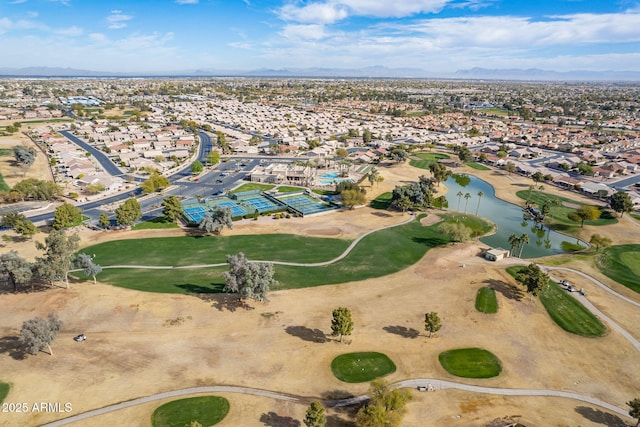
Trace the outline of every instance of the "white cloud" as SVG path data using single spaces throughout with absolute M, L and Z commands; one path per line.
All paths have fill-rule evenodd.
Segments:
M 130 15 L 126 15 L 120 10 L 112 10 L 110 15 L 106 19 L 109 24 L 108 27 L 110 29 L 119 29 L 127 27 L 127 22 L 134 18 Z
M 47 0 L 53 3 L 57 3 L 61 4 L 65 6 L 69 6 L 70 4 L 70 0 Z
M 344 19 L 348 16 L 348 12 L 344 6 L 327 3 L 311 3 L 302 7 L 298 7 L 293 5 L 286 5 L 280 9 L 280 17 L 287 21 L 294 21 L 303 23 L 326 24 L 330 24 L 340 20 Z
M 177 0 L 174 2 L 180 5 L 189 4 L 198 4 L 199 0 Z
M 72 26 L 70 27 L 57 29 L 53 30 L 54 34 L 65 36 L 69 36 L 73 37 L 82 35 L 85 31 L 81 28 L 76 26 Z
M 14 0 L 9 3 L 11 4 L 21 4 L 27 2 L 27 0 Z
M 295 25 L 286 25 L 280 34 L 285 38 L 297 40 L 298 39 L 308 39 L 317 40 L 325 38 L 327 36 L 324 25 L 313 24 L 303 25 Z

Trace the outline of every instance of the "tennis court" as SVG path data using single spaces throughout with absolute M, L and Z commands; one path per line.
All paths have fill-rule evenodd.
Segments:
M 300 212 L 304 215 L 312 214 L 337 209 L 335 206 L 321 202 L 311 197 L 301 194 L 289 195 L 291 196 L 277 197 L 281 202 Z
M 261 213 L 271 211 L 280 210 L 285 207 L 284 203 L 279 205 L 272 201 L 261 196 L 254 196 L 238 200 L 243 204 L 249 205 L 249 207 L 253 209 L 253 211 L 257 210 Z
M 232 212 L 232 217 L 236 217 L 245 215 L 247 213 L 244 209 L 234 202 L 229 200 L 227 201 L 221 201 L 217 203 L 214 202 L 216 201 L 212 201 L 213 206 L 216 206 L 222 208 L 231 208 Z
M 206 213 L 205 209 L 200 206 L 193 206 L 189 207 L 183 207 L 184 215 L 189 223 L 200 223 L 204 217 Z

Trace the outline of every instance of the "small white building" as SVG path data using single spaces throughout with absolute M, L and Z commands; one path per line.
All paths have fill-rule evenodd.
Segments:
M 486 251 L 485 252 L 485 259 L 492 261 L 498 261 L 509 256 L 509 251 L 506 250 L 501 248 L 493 248 L 495 249 L 490 249 Z

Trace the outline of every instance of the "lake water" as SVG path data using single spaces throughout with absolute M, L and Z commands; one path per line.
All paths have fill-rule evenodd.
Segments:
M 497 227 L 495 234 L 480 238 L 480 241 L 494 248 L 500 247 L 509 250 L 510 246 L 508 240 L 510 235 L 515 234 L 519 236 L 525 233 L 529 235 L 529 244 L 525 245 L 522 254 L 522 258 L 534 258 L 564 253 L 560 245 L 564 241 L 576 243 L 576 238 L 552 231 L 545 227 L 542 231 L 538 229 L 532 230 L 534 223 L 529 220 L 523 228 L 523 211 L 521 207 L 497 198 L 493 187 L 488 183 L 472 175 L 467 175 L 470 179 L 468 185 L 464 186 L 459 185 L 452 176 L 444 184 L 447 188 L 446 196 L 449 204 L 449 210 L 464 212 L 466 206 L 466 212 L 470 214 L 477 214 L 492 221 Z M 458 198 L 457 192 L 468 193 L 472 196 L 467 201 L 464 197 Z M 477 195 L 481 190 L 484 194 L 481 198 Z M 513 188 L 515 192 L 521 188 Z M 582 246 L 587 246 L 582 241 Z

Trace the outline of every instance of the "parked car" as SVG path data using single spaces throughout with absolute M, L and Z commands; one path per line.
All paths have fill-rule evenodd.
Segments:
M 80 334 L 73 338 L 76 342 L 78 342 L 85 341 L 87 338 L 85 334 Z

